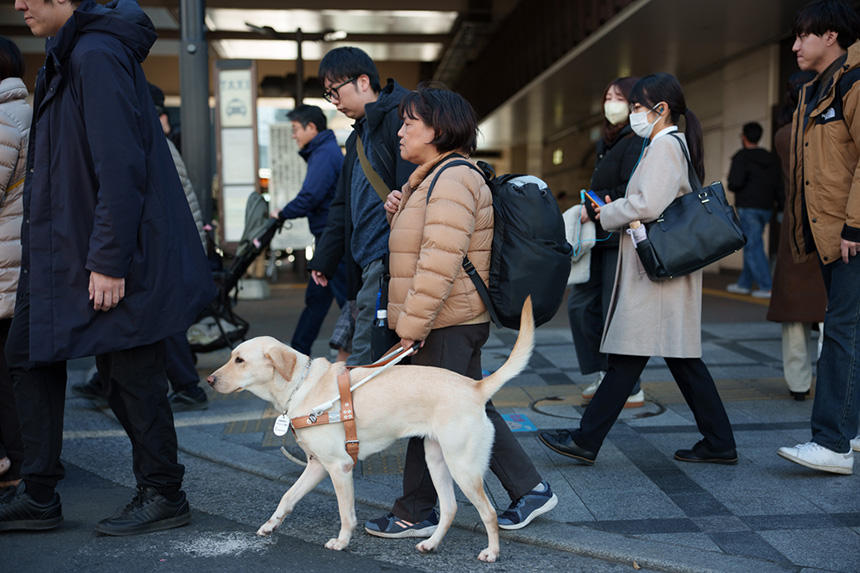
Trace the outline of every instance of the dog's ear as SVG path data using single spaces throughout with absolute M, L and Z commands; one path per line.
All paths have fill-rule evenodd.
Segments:
M 291 380 L 297 362 L 297 358 L 295 352 L 291 351 L 287 346 L 280 344 L 274 344 L 266 350 L 265 355 L 272 363 L 276 371 L 286 380 Z

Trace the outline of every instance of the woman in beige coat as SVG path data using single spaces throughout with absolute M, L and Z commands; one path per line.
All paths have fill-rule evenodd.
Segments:
M 17 46 L 6 38 L 0 36 L 0 489 L 14 487 L 20 480 L 20 467 L 23 456 L 23 446 L 11 380 L 3 352 L 14 309 L 21 258 L 20 236 L 23 210 L 23 181 L 25 173 L 29 131 L 32 111 L 26 100 L 28 92 L 21 78 L 23 74 L 23 59 Z
M 471 105 L 459 95 L 446 89 L 421 86 L 403 98 L 399 109 L 404 122 L 398 134 L 402 159 L 418 165 L 401 191 L 393 191 L 384 203 L 391 225 L 389 240 L 390 277 L 388 315 L 389 325 L 398 334 L 405 349 L 420 341 L 422 349 L 411 359 L 412 364 L 446 368 L 475 379 L 481 379 L 481 349 L 489 334 L 489 315 L 472 282 L 461 265 L 467 255 L 483 280 L 488 282 L 493 230 L 492 194 L 478 168 L 460 164 L 443 169 L 446 164 L 471 154 L 476 148 L 477 120 Z M 490 401 L 485 410 L 496 431 L 490 466 L 512 499 L 511 507 L 499 516 L 499 527 L 518 530 L 555 506 L 557 500 Z M 365 523 L 365 530 L 372 535 L 389 538 L 431 536 L 439 520 L 435 512 L 436 492 L 425 464 L 423 438 L 411 438 L 407 449 L 402 496 L 395 501 L 391 513 Z
M 592 464 L 606 436 L 620 413 L 633 386 L 651 356 L 663 356 L 691 411 L 704 438 L 691 448 L 675 451 L 675 459 L 682 461 L 735 464 L 737 457 L 731 426 L 713 380 L 701 358 L 701 313 L 702 271 L 660 282 L 649 281 L 641 264 L 630 236 L 623 232 L 633 221 L 654 221 L 675 198 L 691 191 L 687 153 L 699 178 L 703 175 L 701 126 L 693 113 L 687 109 L 683 93 L 676 79 L 667 73 L 643 77 L 632 91 L 630 123 L 635 133 L 648 140 L 628 185 L 625 197 L 612 202 L 608 196 L 598 215 L 605 229 L 622 231 L 618 270 L 600 351 L 609 355 L 607 375 L 582 417 L 579 429 L 539 433 L 541 441 L 556 452 Z M 687 137 L 676 132 L 680 115 L 686 118 Z

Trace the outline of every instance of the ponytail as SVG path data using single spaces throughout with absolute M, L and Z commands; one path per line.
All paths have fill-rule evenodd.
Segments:
M 691 161 L 694 169 L 701 182 L 703 182 L 704 176 L 704 164 L 703 135 L 701 123 L 693 112 L 688 107 L 683 114 L 686 120 L 685 136 L 690 155 Z

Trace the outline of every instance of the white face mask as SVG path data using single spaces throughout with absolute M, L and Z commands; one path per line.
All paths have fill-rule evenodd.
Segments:
M 617 125 L 624 122 L 627 118 L 629 114 L 629 105 L 625 102 L 616 100 L 604 101 L 604 114 L 607 120 L 613 125 Z
M 659 114 L 652 124 L 647 121 L 647 114 L 654 109 L 652 107 L 651 109 L 644 111 L 629 114 L 630 124 L 631 128 L 636 135 L 645 139 L 649 138 L 652 132 L 654 126 L 659 120 Z

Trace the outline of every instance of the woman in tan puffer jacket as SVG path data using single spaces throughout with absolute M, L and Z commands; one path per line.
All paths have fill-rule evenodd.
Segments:
M 18 483 L 23 450 L 12 386 L 3 351 L 14 309 L 16 291 L 21 262 L 21 246 L 20 237 L 23 208 L 23 181 L 26 168 L 26 159 L 32 111 L 26 100 L 28 92 L 21 78 L 23 74 L 23 60 L 20 52 L 14 43 L 0 36 L 0 488 L 12 487 Z
M 391 225 L 389 240 L 390 274 L 388 314 L 389 326 L 396 331 L 405 349 L 421 341 L 421 350 L 410 360 L 412 364 L 441 367 L 475 379 L 481 379 L 481 349 L 489 334 L 489 314 L 461 263 L 467 255 L 483 280 L 488 283 L 493 230 L 492 193 L 477 168 L 461 164 L 441 170 L 446 164 L 471 154 L 476 148 L 477 120 L 469 102 L 447 89 L 421 86 L 403 98 L 399 109 L 404 122 L 399 132 L 401 158 L 418 165 L 402 190 L 389 193 L 385 206 Z M 499 527 L 517 530 L 555 506 L 557 500 L 490 401 L 485 410 L 496 431 L 490 466 L 512 498 L 511 508 L 499 516 Z M 404 492 L 388 515 L 366 522 L 366 532 L 382 537 L 429 537 L 439 520 L 434 511 L 437 496 L 425 463 L 423 438 L 409 439 L 403 483 Z

